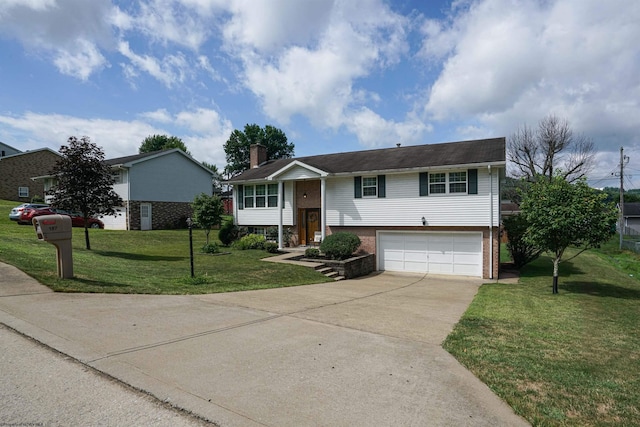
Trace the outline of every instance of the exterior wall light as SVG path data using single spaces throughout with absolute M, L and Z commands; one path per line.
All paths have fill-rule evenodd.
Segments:
M 427 222 L 425 217 L 423 216 L 421 219 L 423 227 L 424 225 L 425 227 Z

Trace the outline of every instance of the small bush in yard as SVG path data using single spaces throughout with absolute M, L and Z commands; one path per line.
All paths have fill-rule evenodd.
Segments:
M 343 260 L 349 258 L 357 250 L 361 243 L 361 242 L 358 236 L 352 233 L 344 232 L 339 232 L 327 236 L 321 244 L 319 249 L 329 258 L 337 260 Z
M 232 247 L 236 249 L 244 250 L 253 249 L 263 249 L 265 244 L 266 240 L 264 235 L 248 234 L 233 243 Z
M 307 248 L 305 251 L 305 257 L 308 258 L 317 258 L 320 256 L 320 252 L 319 249 L 315 248 Z
M 224 246 L 228 246 L 238 238 L 238 229 L 234 224 L 232 219 L 228 221 L 224 222 L 219 231 L 219 239 Z
M 213 242 L 211 242 L 204 245 L 201 250 L 204 253 L 217 253 L 220 251 L 219 248 L 217 244 Z
M 274 242 L 266 241 L 264 244 L 264 249 L 269 253 L 279 253 L 278 244 Z

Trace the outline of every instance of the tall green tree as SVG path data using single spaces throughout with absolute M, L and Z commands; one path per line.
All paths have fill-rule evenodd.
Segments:
M 560 263 L 574 258 L 587 249 L 598 247 L 615 233 L 615 226 L 618 214 L 615 205 L 606 202 L 606 194 L 590 188 L 583 178 L 571 184 L 561 175 L 557 175 L 548 180 L 544 179 L 534 182 L 524 195 L 521 205 L 521 214 L 528 224 L 524 238 L 530 244 L 551 255 L 553 263 L 553 294 L 558 293 L 558 275 Z M 580 249 L 575 255 L 567 259 L 563 259 L 566 249 L 571 246 Z
M 212 179 L 212 187 L 214 193 L 218 193 L 222 191 L 224 178 L 222 173 L 218 169 L 217 165 L 212 164 L 202 161 L 202 165 L 209 169 L 213 172 Z
M 88 226 L 88 218 L 97 214 L 108 215 L 116 215 L 115 207 L 120 206 L 124 203 L 119 195 L 113 190 L 114 178 L 110 167 L 104 163 L 104 153 L 102 149 L 91 142 L 89 137 L 85 136 L 79 139 L 74 136 L 70 136 L 66 145 L 61 146 L 59 151 L 62 156 L 51 171 L 57 177 L 57 184 L 51 189 L 52 205 L 61 209 L 81 212 L 84 219 L 85 242 L 87 251 L 91 249 Z
M 253 144 L 261 144 L 266 147 L 267 153 L 267 158 L 271 160 L 283 158 L 291 158 L 294 154 L 294 144 L 288 142 L 285 133 L 281 130 L 273 126 L 267 125 L 263 128 L 256 124 L 245 124 L 244 131 L 236 130 L 233 131 L 224 146 L 227 164 L 224 171 L 229 177 L 235 176 L 248 169 L 250 165 L 250 146 Z
M 179 138 L 174 136 L 160 135 L 154 135 L 149 136 L 144 139 L 139 148 L 139 153 L 147 153 L 155 151 L 163 150 L 167 150 L 175 148 L 179 148 L 184 152 L 190 155 L 190 153 L 187 148 L 183 141 Z
M 206 240 L 206 244 L 208 245 L 211 228 L 216 225 L 220 225 L 222 220 L 222 216 L 224 212 L 224 206 L 222 200 L 217 196 L 211 196 L 204 193 L 197 195 L 191 205 L 193 212 L 193 222 L 205 230 Z

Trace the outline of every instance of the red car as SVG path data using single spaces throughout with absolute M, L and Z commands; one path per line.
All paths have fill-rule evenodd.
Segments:
M 32 218 L 35 217 L 44 215 L 59 214 L 69 216 L 71 219 L 73 227 L 84 227 L 84 218 L 79 212 L 72 212 L 50 207 L 45 208 L 35 209 L 29 208 L 25 208 L 18 219 L 18 224 L 32 224 Z M 103 222 L 98 219 L 90 217 L 88 220 L 88 224 L 90 228 L 104 228 Z

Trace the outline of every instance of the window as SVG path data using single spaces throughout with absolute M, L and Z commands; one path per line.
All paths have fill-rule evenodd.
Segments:
M 477 169 L 471 169 L 464 171 L 429 173 L 425 172 L 420 174 L 419 181 L 420 196 L 426 196 L 430 194 L 477 194 Z
M 363 197 L 377 197 L 377 177 L 362 177 L 362 193 Z
M 467 193 L 467 174 L 464 170 L 463 172 L 453 172 L 449 173 L 449 193 Z
M 263 208 L 266 207 L 266 186 L 264 185 L 256 185 L 255 188 L 255 207 L 259 208 Z
M 371 177 L 354 176 L 354 198 L 359 199 L 364 197 L 369 198 L 386 198 L 386 175 L 378 175 Z
M 268 207 L 270 208 L 277 207 L 278 201 L 278 184 L 258 185 L 244 186 L 243 191 L 244 208 L 263 208 Z
M 429 194 L 442 194 L 446 193 L 446 173 L 429 173 Z
M 114 184 L 121 184 L 124 182 L 123 179 L 123 175 L 122 170 L 116 170 L 111 172 L 111 174 L 114 181 Z
M 278 203 L 278 184 L 270 184 L 267 186 L 268 206 L 269 207 L 277 207 Z
M 19 187 L 18 190 L 18 197 L 22 198 L 26 198 L 29 197 L 29 187 Z
M 253 208 L 254 206 L 254 186 L 245 186 L 244 189 L 244 207 L 247 208 Z

